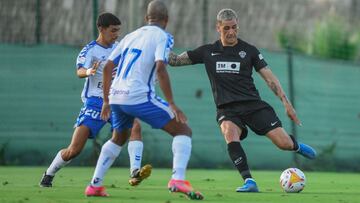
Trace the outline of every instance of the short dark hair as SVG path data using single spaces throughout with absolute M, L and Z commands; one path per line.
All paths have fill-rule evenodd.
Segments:
M 111 13 L 103 13 L 99 15 L 97 19 L 97 27 L 103 27 L 105 28 L 110 26 L 111 25 L 121 25 L 121 21 L 116 16 Z

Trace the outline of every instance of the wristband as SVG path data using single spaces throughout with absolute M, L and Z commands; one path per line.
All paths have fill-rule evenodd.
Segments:
M 89 76 L 91 75 L 91 71 L 92 69 L 91 68 L 86 70 L 86 75 Z

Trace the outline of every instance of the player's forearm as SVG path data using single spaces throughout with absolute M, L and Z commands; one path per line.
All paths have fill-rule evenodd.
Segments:
M 78 71 L 76 72 L 78 77 L 81 78 L 89 77 L 88 76 L 86 73 L 86 69 L 84 68 L 80 68 L 76 70 Z
M 160 88 L 162 91 L 166 100 L 169 104 L 173 104 L 174 102 L 172 92 L 171 85 L 170 81 L 169 76 L 166 70 L 165 65 L 163 66 L 165 67 L 157 67 L 157 75 L 159 83 Z
M 286 95 L 278 79 L 277 78 L 268 67 L 263 67 L 265 68 L 260 69 L 259 73 L 263 78 L 269 87 L 273 92 L 281 101 L 284 105 L 284 106 L 288 105 L 292 105 L 291 104 Z
M 103 98 L 104 102 L 108 103 L 109 101 L 109 94 L 111 83 L 112 75 L 112 71 L 113 67 L 112 62 L 108 61 L 105 66 L 103 70 Z
M 281 101 L 284 105 L 288 105 L 288 104 L 292 105 L 291 104 L 286 95 L 279 81 L 275 78 L 275 80 L 269 82 L 268 85 L 270 88 L 274 93 Z
M 187 53 L 188 52 L 184 52 L 179 55 L 175 54 L 177 53 L 171 52 L 170 51 L 169 58 L 169 65 L 174 66 L 178 66 L 191 65 L 192 63 L 192 62 L 189 57 Z
M 288 99 L 279 81 L 276 77 L 272 75 L 267 81 L 266 81 L 268 85 L 275 95 L 280 99 L 284 106 L 289 105 L 291 105 L 291 103 Z

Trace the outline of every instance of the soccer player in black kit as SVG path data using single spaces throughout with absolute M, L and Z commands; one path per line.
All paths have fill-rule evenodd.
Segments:
M 238 27 L 236 13 L 231 9 L 222 9 L 217 16 L 217 30 L 221 38 L 214 43 L 201 46 L 191 51 L 188 51 L 178 55 L 171 53 L 169 59 L 170 66 L 179 66 L 204 63 L 210 81 L 214 99 L 217 109 L 217 120 L 228 147 L 228 153 L 233 163 L 238 170 L 244 180 L 244 185 L 236 189 L 237 192 L 259 192 L 258 187 L 250 172 L 247 162 L 246 155 L 240 143 L 247 135 L 247 126 L 258 135 L 266 135 L 278 148 L 298 153 L 309 159 L 314 159 L 316 156 L 316 151 L 311 147 L 303 143 L 299 143 L 283 129 L 280 121 L 272 107 L 261 99 L 254 83 L 252 76 L 253 68 L 261 75 L 275 95 L 279 97 L 285 108 L 288 117 L 297 124 L 302 125 L 291 103 L 287 98 L 277 78 L 267 66 L 267 64 L 258 49 L 237 37 Z

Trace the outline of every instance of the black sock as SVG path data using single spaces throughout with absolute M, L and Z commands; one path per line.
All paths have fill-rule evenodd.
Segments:
M 247 178 L 252 178 L 247 162 L 246 154 L 245 153 L 240 143 L 241 142 L 230 142 L 228 145 L 228 152 L 231 159 L 235 166 L 238 170 L 244 180 Z
M 294 136 L 293 135 L 289 135 L 292 140 L 294 144 L 293 150 L 297 152 L 299 148 L 299 146 Z

